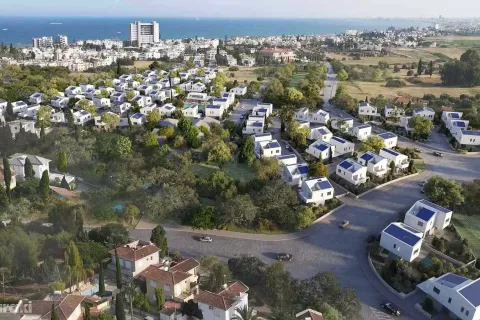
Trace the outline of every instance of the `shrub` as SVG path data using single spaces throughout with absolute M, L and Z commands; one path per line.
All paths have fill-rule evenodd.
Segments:
M 239 71 L 239 67 L 237 66 L 232 66 L 227 70 L 232 71 Z
M 406 83 L 404 81 L 396 79 L 392 80 L 387 81 L 386 85 L 384 86 L 389 87 L 393 87 L 398 88 L 407 86 L 406 85 Z
M 407 76 L 413 76 L 414 75 L 414 71 L 413 70 L 409 70 L 407 73 Z
M 261 81 L 265 80 L 265 78 L 260 76 L 258 78 L 257 76 L 257 81 Z

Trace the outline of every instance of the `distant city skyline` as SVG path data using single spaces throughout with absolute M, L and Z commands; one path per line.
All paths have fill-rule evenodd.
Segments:
M 472 12 L 480 12 L 480 1 L 468 0 L 457 0 L 454 5 L 442 6 L 438 1 L 430 0 L 385 0 L 375 3 L 365 1 L 347 0 L 330 1 L 324 0 L 244 0 L 240 3 L 221 0 L 209 0 L 199 5 L 197 1 L 189 0 L 174 2 L 168 2 L 153 0 L 84 0 L 79 2 L 52 0 L 3 0 L 1 16 L 46 16 L 57 17 L 61 16 L 76 17 L 83 17 L 87 16 L 98 17 L 106 16 L 113 17 L 136 17 L 140 18 L 157 17 L 182 17 L 235 18 L 371 18 L 379 17 L 392 18 L 434 18 L 439 16 L 464 18 L 471 17 Z

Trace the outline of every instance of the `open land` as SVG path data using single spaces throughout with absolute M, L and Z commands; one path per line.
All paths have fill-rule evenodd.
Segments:
M 471 248 L 476 257 L 480 257 L 480 218 L 477 216 L 470 216 L 466 215 L 456 212 L 453 216 L 453 221 L 456 228 L 459 233 L 463 238 L 467 239 L 469 247 Z

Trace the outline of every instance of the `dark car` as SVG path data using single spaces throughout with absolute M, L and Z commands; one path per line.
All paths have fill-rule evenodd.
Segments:
M 347 220 L 345 220 L 341 222 L 340 221 L 339 226 L 341 228 L 345 228 L 349 225 L 349 221 Z
M 421 149 L 417 148 L 414 148 L 413 150 L 418 153 L 421 153 L 422 152 Z
M 281 261 L 292 261 L 293 259 L 293 255 L 285 253 L 281 253 L 277 254 L 276 260 Z
M 443 157 L 443 154 L 441 152 L 435 151 L 434 150 L 433 155 L 434 155 L 438 157 Z
M 396 306 L 389 302 L 383 302 L 381 305 L 382 307 L 388 311 L 393 315 L 396 316 L 400 316 L 400 310 Z

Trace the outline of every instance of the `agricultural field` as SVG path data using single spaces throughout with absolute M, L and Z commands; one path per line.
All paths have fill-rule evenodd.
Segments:
M 461 237 L 467 239 L 469 247 L 470 247 L 476 257 L 480 257 L 480 217 L 476 216 L 470 216 L 455 212 L 452 216 L 453 222 L 457 230 Z

